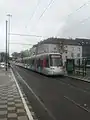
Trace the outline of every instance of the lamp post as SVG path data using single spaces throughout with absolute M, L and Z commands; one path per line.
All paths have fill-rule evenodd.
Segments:
M 7 49 L 8 57 L 8 64 L 9 62 L 9 50 L 10 46 L 9 48 L 10 38 L 10 17 L 12 17 L 12 15 L 11 14 L 7 14 L 8 18 L 8 51 Z
M 6 19 L 6 72 L 7 70 L 7 25 L 8 21 Z

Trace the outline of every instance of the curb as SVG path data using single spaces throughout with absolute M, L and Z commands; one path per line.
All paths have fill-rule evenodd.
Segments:
M 90 83 L 90 80 L 79 78 L 67 75 L 63 75 L 66 77 L 78 80 Z
M 26 113 L 28 117 L 29 120 L 34 120 L 31 112 L 29 109 L 29 108 L 23 95 L 19 85 L 14 74 L 13 70 L 11 69 L 10 69 L 12 76 L 14 80 L 19 93 L 23 104 L 26 111 Z

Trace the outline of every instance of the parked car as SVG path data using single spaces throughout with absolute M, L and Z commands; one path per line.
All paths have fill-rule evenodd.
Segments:
M 4 68 L 5 66 L 5 62 L 1 62 L 0 65 L 1 68 Z

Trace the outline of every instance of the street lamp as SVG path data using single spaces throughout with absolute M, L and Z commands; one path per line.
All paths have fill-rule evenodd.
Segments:
M 7 25 L 8 21 L 6 19 L 6 72 L 7 70 Z
M 10 17 L 12 17 L 12 15 L 11 14 L 7 14 L 8 18 L 8 64 L 9 62 L 9 48 L 10 36 Z

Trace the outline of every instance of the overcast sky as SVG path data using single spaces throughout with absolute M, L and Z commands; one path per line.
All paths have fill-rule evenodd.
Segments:
M 90 0 L 88 3 L 88 0 L 53 0 L 51 5 L 48 8 L 42 17 L 40 17 L 45 9 L 47 8 L 48 4 L 50 4 L 51 0 L 0 0 L 0 51 L 5 51 L 5 20 L 8 19 L 6 16 L 9 12 L 12 16 L 10 19 L 11 23 L 10 32 L 13 33 L 24 34 L 28 34 L 39 35 L 43 37 L 41 38 L 34 37 L 12 36 L 10 38 L 10 42 L 14 43 L 18 43 L 35 44 L 39 41 L 48 37 L 53 37 L 51 36 L 58 37 L 67 37 L 65 38 L 73 37 L 71 38 L 79 37 L 90 38 L 90 13 Z M 11 43 L 10 48 L 10 53 L 16 51 L 18 52 L 24 49 L 26 49 L 30 48 L 30 45 L 12 45 Z

